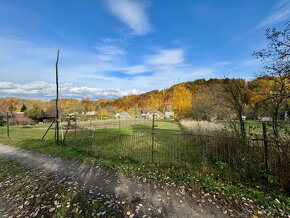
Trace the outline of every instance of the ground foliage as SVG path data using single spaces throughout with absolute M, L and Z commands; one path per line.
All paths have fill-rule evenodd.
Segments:
M 57 179 L 55 176 L 46 176 L 41 172 L 32 172 L 24 167 L 12 161 L 4 160 L 0 160 L 0 207 L 2 204 L 6 208 L 0 208 L 0 216 L 2 211 L 3 217 L 124 217 L 124 206 L 120 201 L 119 203 L 113 199 L 106 201 L 100 196 L 95 196 L 80 189 L 77 183 L 73 182 L 68 178 Z

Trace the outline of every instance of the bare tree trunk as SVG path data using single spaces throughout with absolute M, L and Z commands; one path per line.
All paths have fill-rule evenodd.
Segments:
M 239 118 L 240 130 L 241 138 L 242 136 L 243 140 L 246 140 L 246 134 L 245 123 L 241 115 Z

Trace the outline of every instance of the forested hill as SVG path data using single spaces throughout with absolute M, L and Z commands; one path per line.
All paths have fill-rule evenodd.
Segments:
M 102 99 L 98 100 L 84 99 L 80 100 L 74 99 L 60 99 L 61 113 L 81 112 L 86 111 L 100 111 L 105 114 L 107 113 L 112 114 L 116 113 L 118 111 L 123 111 L 125 110 L 133 114 L 138 114 L 142 112 L 147 112 L 151 110 L 170 111 L 178 110 L 181 106 L 189 109 L 184 111 L 184 113 L 191 113 L 190 107 L 194 104 L 204 104 L 208 101 L 214 102 L 214 101 L 222 91 L 223 84 L 231 83 L 232 79 L 225 78 L 227 79 L 211 79 L 207 80 L 203 79 L 182 83 L 176 84 L 167 89 L 150 91 L 142 94 L 137 95 L 125 96 L 121 98 L 113 100 Z M 54 100 L 48 101 L 29 99 L 24 99 L 13 97 L 7 98 L 0 98 L 0 113 L 7 111 L 20 111 L 24 103 L 29 110 L 33 105 L 37 105 L 44 109 L 45 112 L 50 113 L 54 113 Z M 248 91 L 248 95 L 247 104 L 253 104 L 262 98 L 264 94 L 270 90 L 272 85 L 273 77 L 260 77 L 250 81 L 239 79 Z

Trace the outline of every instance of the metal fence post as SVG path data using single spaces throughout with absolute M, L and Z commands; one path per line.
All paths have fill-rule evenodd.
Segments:
M 266 123 L 262 123 L 263 133 L 264 150 L 264 154 L 265 168 L 268 173 L 269 168 L 268 165 L 268 154 L 269 156 L 268 147 L 268 141 L 267 136 Z
M 74 131 L 76 137 L 77 125 L 77 118 L 75 113 L 74 118 L 75 119 L 74 122 L 75 128 Z
M 151 152 L 151 161 L 153 164 L 154 158 L 154 148 L 155 134 L 155 115 L 153 112 L 152 123 L 152 137 Z
M 10 135 L 9 130 L 9 115 L 7 111 L 6 114 L 6 123 L 7 133 L 7 137 L 11 136 Z
M 95 136 L 96 138 L 96 131 L 95 127 L 92 131 L 91 129 L 92 134 L 91 145 L 91 153 L 92 151 L 94 156 L 95 156 L 95 152 L 96 142 Z

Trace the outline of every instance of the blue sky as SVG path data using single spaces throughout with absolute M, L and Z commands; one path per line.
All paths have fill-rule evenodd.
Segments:
M 164 89 L 178 82 L 187 81 L 203 78 L 241 77 L 246 79 L 250 79 L 261 70 L 261 64 L 252 55 L 253 51 L 262 49 L 266 46 L 265 29 L 271 27 L 281 28 L 290 18 L 290 0 L 225 0 L 221 1 L 211 0 L 77 0 L 64 1 L 49 0 L 0 0 L 0 97 L 12 96 L 48 99 L 54 99 L 54 77 L 56 50 L 60 48 L 60 58 L 59 69 L 61 89 L 60 93 L 61 97 L 83 98 L 88 97 L 93 99 L 104 98 L 114 98 L 129 94 L 139 93 L 155 89 Z

